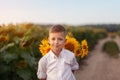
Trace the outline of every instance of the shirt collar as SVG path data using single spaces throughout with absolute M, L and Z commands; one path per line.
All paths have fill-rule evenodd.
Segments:
M 50 50 L 50 53 L 51 57 L 55 59 L 56 58 L 58 57 L 51 51 L 53 50 Z M 63 57 L 64 49 L 62 49 L 60 53 L 59 58 Z

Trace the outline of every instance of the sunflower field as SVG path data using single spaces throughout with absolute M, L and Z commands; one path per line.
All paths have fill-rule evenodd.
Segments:
M 1 80 L 38 80 L 36 75 L 37 69 L 38 60 L 43 56 L 50 50 L 50 45 L 49 47 L 47 39 L 48 35 L 48 30 L 50 25 L 43 25 L 28 23 L 24 23 L 20 24 L 10 24 L 6 25 L 4 24 L 0 25 L 0 71 L 0 76 Z M 80 60 L 84 59 L 85 57 L 89 55 L 89 50 L 92 50 L 99 39 L 104 37 L 106 36 L 106 32 L 103 30 L 97 31 L 93 29 L 91 29 L 80 27 L 74 27 L 66 26 L 65 24 L 65 27 L 70 33 L 68 33 L 67 37 L 66 35 L 67 41 L 64 47 L 64 48 L 68 49 L 75 53 L 75 54 L 79 61 Z M 68 46 L 68 45 L 72 45 L 73 46 Z M 99 36 L 98 34 L 99 32 Z

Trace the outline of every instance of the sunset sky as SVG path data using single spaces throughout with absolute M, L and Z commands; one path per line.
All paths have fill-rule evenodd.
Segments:
M 54 24 L 58 23 L 67 24 L 79 25 L 80 24 L 96 24 L 111 23 L 115 23 L 119 24 L 120 22 L 120 0 L 0 0 L 0 24 L 15 23 L 31 22 L 35 23 Z

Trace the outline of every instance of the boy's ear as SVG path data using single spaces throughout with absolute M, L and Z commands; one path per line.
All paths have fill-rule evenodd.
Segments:
M 68 39 L 65 39 L 65 44 L 67 40 Z
M 65 39 L 64 44 L 65 46 L 65 44 L 67 40 L 68 39 Z

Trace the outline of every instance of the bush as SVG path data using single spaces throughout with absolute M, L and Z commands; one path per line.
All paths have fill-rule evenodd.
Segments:
M 103 46 L 103 51 L 107 53 L 110 57 L 118 57 L 119 52 L 119 48 L 116 42 L 112 41 L 110 41 L 106 42 Z
M 107 33 L 105 32 L 97 32 L 95 35 L 95 37 L 98 39 L 96 40 L 101 39 L 102 39 L 107 37 Z

